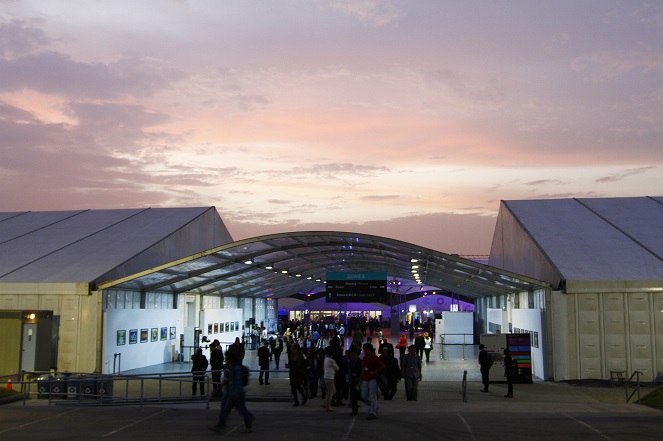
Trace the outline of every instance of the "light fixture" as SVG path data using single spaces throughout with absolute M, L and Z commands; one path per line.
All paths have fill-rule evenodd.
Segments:
M 270 264 L 269 264 L 265 266 L 265 269 L 273 269 L 273 266 Z
M 250 265 L 253 264 L 253 260 L 252 259 L 248 259 L 244 261 L 244 264 Z
M 288 270 L 286 269 L 284 269 L 280 271 L 282 272 L 280 273 L 284 274 L 288 274 Z

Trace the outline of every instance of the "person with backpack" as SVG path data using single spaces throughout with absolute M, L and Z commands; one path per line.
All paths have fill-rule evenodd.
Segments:
M 240 433 L 251 433 L 254 419 L 254 415 L 250 413 L 246 407 L 244 387 L 247 381 L 247 373 L 245 368 L 241 362 L 238 351 L 228 351 L 226 354 L 227 368 L 227 376 L 224 383 L 225 392 L 217 424 L 209 427 L 209 429 L 215 432 L 222 433 L 226 425 L 226 421 L 233 408 L 236 408 L 243 416 L 245 427 Z
M 517 370 L 517 365 L 515 360 L 511 357 L 509 349 L 505 348 L 503 352 L 504 356 L 504 375 L 507 381 L 507 394 L 503 397 L 509 398 L 513 398 L 513 386 L 512 379 L 513 375 Z
M 485 348 L 485 345 L 481 344 L 479 346 L 480 351 L 478 358 L 478 362 L 480 366 L 480 370 L 482 378 L 483 388 L 479 392 L 489 392 L 489 371 L 493 364 L 492 357 Z

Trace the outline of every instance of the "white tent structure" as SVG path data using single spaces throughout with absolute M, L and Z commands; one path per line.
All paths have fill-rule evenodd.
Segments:
M 0 343 L 0 373 L 13 373 L 19 370 L 47 370 L 55 366 L 59 371 L 82 372 L 100 371 L 100 351 L 103 332 L 102 293 L 96 289 L 98 283 L 119 278 L 232 241 L 231 237 L 214 206 L 197 208 L 149 208 L 143 209 L 0 213 Z M 122 297 L 121 302 L 135 303 L 138 308 L 173 309 L 173 300 L 164 295 L 143 293 L 129 298 Z M 25 357 L 26 346 L 32 346 L 33 357 Z M 39 346 L 48 350 L 47 355 Z
M 549 297 L 538 306 L 546 311 L 549 376 L 555 380 L 580 379 L 611 379 L 611 371 L 642 372 L 641 380 L 650 381 L 663 372 L 663 197 L 632 197 L 628 198 L 570 199 L 502 201 L 499 212 L 489 260 L 491 266 L 522 274 L 550 283 L 553 289 Z M 488 314 L 511 322 L 522 308 L 532 307 L 532 299 L 515 299 L 513 303 L 490 305 Z

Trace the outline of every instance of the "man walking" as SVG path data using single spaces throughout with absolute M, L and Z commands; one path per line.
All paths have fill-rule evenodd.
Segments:
M 259 381 L 260 385 L 264 384 L 269 385 L 269 370 L 270 356 L 269 343 L 265 338 L 261 347 L 257 351 L 259 367 L 260 367 Z M 264 383 L 263 380 L 263 375 L 264 377 Z
M 222 403 L 221 410 L 217 424 L 209 427 L 210 430 L 221 433 L 225 427 L 227 418 L 234 407 L 242 414 L 245 427 L 240 433 L 248 433 L 252 432 L 252 424 L 255 417 L 246 409 L 245 399 L 243 367 L 237 351 L 228 351 L 226 357 L 228 364 L 227 378 L 225 384 L 226 392 Z
M 369 405 L 369 411 L 368 420 L 372 420 L 377 418 L 377 402 L 378 388 L 377 379 L 385 366 L 381 359 L 376 355 L 372 344 L 366 343 L 363 346 L 364 356 L 362 363 L 362 378 L 361 389 L 362 401 Z

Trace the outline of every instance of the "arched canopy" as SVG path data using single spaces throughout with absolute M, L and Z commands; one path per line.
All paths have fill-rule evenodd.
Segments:
M 548 287 L 547 283 L 469 260 L 455 255 L 447 254 L 397 240 L 371 235 L 346 232 L 313 231 L 272 234 L 233 242 L 123 278 L 98 284 L 97 290 L 112 288 L 146 292 L 198 293 L 207 295 L 281 298 L 295 295 L 324 292 L 326 272 L 386 272 L 389 279 L 399 281 L 405 286 L 400 289 L 402 293 L 415 287 L 458 294 L 473 298 L 532 291 Z M 418 265 L 419 282 L 413 276 L 413 263 Z

